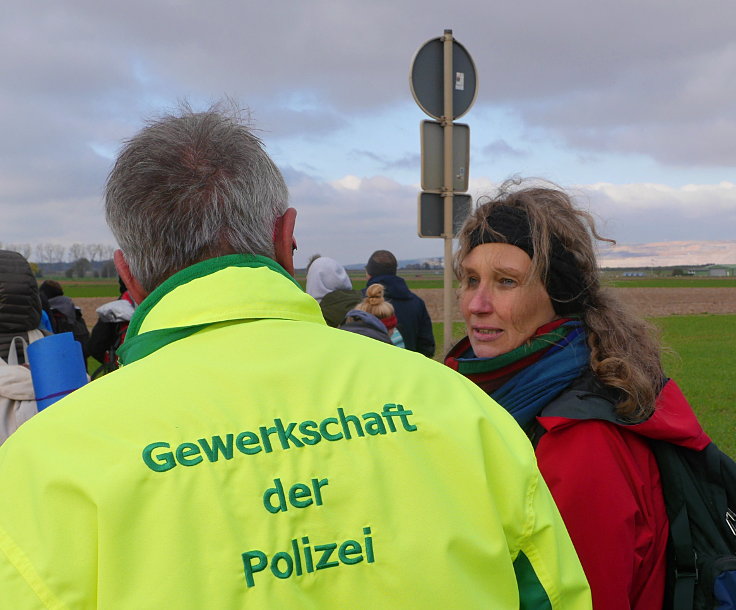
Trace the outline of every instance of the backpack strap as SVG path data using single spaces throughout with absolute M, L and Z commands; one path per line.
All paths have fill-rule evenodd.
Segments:
M 677 516 L 670 521 L 670 538 L 674 552 L 674 580 L 672 594 L 672 610 L 689 610 L 693 608 L 693 602 L 695 595 L 695 588 L 698 577 L 698 573 L 696 563 L 697 555 L 694 550 L 690 531 L 689 518 L 687 512 L 687 508 L 683 506 Z
M 28 339 L 28 344 L 33 343 L 33 342 L 43 338 L 46 336 L 42 330 L 38 329 L 34 329 L 27 331 Z
M 653 452 L 659 468 L 668 512 L 670 556 L 671 566 L 669 576 L 670 580 L 672 610 L 692 610 L 696 584 L 698 580 L 697 557 L 691 533 L 691 523 L 686 500 L 686 485 L 681 470 L 677 465 L 681 459 L 677 454 L 675 447 L 669 443 L 651 440 L 649 444 Z
M 614 390 L 605 387 L 599 383 L 592 372 L 588 369 L 567 388 L 545 406 L 539 413 L 537 417 L 560 417 L 579 420 L 599 420 L 608 421 L 617 425 L 625 425 L 629 423 L 617 416 L 615 408 L 617 397 Z M 535 446 L 541 436 L 546 430 L 539 424 L 532 439 Z
M 22 347 L 24 358 L 24 362 L 28 363 L 27 347 L 28 345 L 24 337 L 19 335 L 12 338 L 10 345 L 8 357 L 7 364 L 13 366 L 18 366 L 18 359 L 16 341 L 20 341 Z

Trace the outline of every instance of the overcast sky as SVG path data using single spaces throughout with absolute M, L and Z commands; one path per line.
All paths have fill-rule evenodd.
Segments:
M 471 126 L 470 192 L 475 199 L 511 175 L 544 177 L 572 190 L 600 220 L 602 232 L 626 245 L 691 241 L 736 241 L 736 1 L 622 0 L 612 4 L 581 0 L 451 3 L 428 0 L 391 1 L 319 0 L 256 2 L 133 0 L 112 3 L 96 0 L 8 0 L 0 20 L 0 219 L 0 243 L 115 243 L 104 222 L 101 194 L 104 181 L 122 140 L 133 135 L 147 118 L 176 107 L 178 100 L 187 100 L 198 110 L 227 95 L 251 110 L 253 122 L 289 184 L 292 205 L 298 209 L 298 267 L 317 251 L 347 264 L 364 262 L 374 249 L 392 249 L 400 259 L 442 256 L 442 240 L 417 238 L 417 196 L 420 190 L 420 122 L 428 118 L 414 102 L 408 85 L 411 60 L 422 44 L 449 29 L 475 60 L 479 85 L 475 104 L 460 121 Z M 735 262 L 697 259 L 692 262 Z

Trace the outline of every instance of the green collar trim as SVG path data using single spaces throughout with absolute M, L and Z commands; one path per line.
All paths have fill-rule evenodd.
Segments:
M 283 267 L 273 260 L 264 256 L 247 254 L 234 254 L 208 259 L 190 266 L 176 273 L 168 278 L 146 297 L 142 303 L 137 307 L 132 317 L 125 338 L 137 336 L 144 320 L 153 307 L 159 303 L 162 298 L 179 286 L 186 284 L 196 279 L 210 275 L 229 267 L 249 267 L 253 268 L 266 267 L 286 277 L 302 290 L 297 281 L 283 269 Z
M 297 281 L 276 262 L 264 256 L 245 254 L 235 254 L 210 259 L 197 263 L 174 274 L 157 287 L 135 310 L 127 331 L 125 340 L 117 352 L 121 364 L 126 365 L 136 361 L 175 341 L 190 336 L 212 324 L 203 324 L 172 328 L 159 329 L 138 334 L 147 314 L 169 293 L 179 286 L 186 284 L 196 279 L 210 275 L 229 267 L 246 267 L 253 268 L 266 267 L 286 277 L 302 290 Z
M 128 339 L 127 336 L 122 345 L 118 348 L 117 353 L 118 358 L 121 365 L 126 365 L 141 359 L 163 347 L 180 339 L 188 337 L 210 325 L 208 324 L 197 325 L 184 327 L 161 329 L 147 332 Z

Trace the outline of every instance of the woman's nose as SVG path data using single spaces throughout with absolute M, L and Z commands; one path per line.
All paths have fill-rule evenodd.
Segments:
M 474 314 L 491 313 L 493 310 L 492 299 L 489 291 L 482 289 L 477 289 L 473 295 L 468 305 L 470 312 Z

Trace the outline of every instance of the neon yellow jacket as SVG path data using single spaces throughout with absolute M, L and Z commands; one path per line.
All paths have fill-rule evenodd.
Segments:
M 89 384 L 28 421 L 0 450 L 0 609 L 34 608 L 176 609 L 285 608 L 590 608 L 590 596 L 583 572 L 550 495 L 537 470 L 530 445 L 515 422 L 471 382 L 426 357 L 324 325 L 317 303 L 272 261 L 259 257 L 233 255 L 203 262 L 174 275 L 140 304 L 129 329 L 123 368 Z

